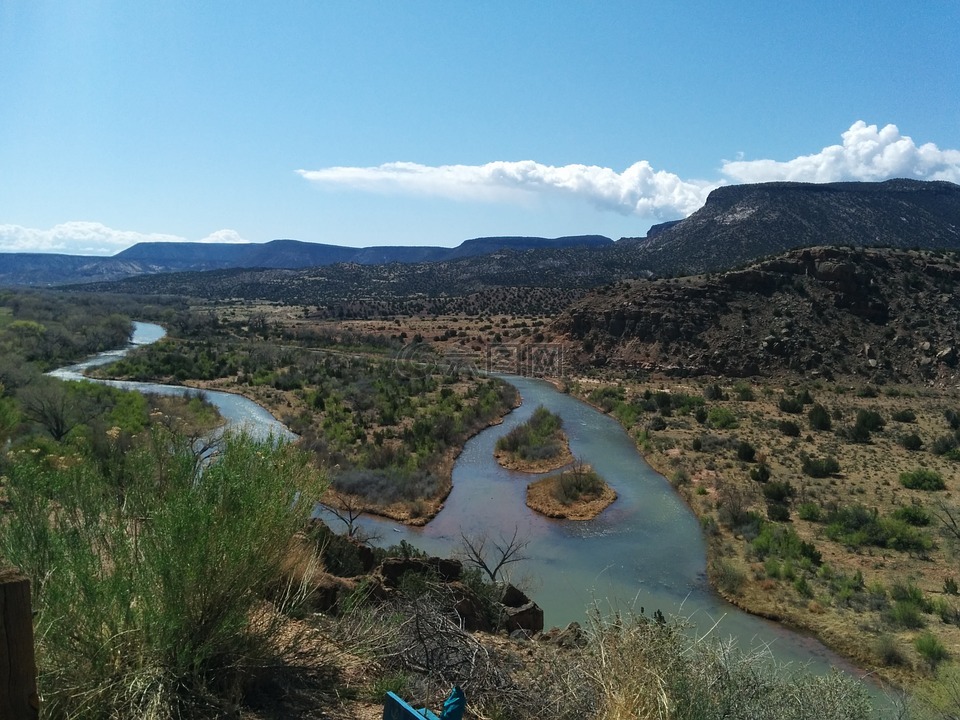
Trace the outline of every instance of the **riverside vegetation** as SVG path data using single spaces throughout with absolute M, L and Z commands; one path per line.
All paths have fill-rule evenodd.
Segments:
M 960 417 L 956 393 L 926 387 L 853 385 L 819 380 L 791 384 L 736 382 L 619 382 L 615 385 L 583 378 L 570 389 L 614 416 L 631 432 L 648 461 L 671 481 L 700 519 L 708 543 L 710 581 L 730 600 L 747 610 L 817 634 L 826 643 L 881 676 L 912 687 L 956 675 L 954 660 L 960 655 L 960 596 L 957 592 L 960 506 L 957 502 Z

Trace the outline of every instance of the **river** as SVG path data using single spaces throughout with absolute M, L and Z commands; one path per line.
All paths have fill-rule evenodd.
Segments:
M 442 556 L 455 553 L 462 534 L 486 533 L 492 539 L 511 536 L 516 529 L 527 542 L 524 562 L 513 565 L 513 579 L 528 589 L 544 610 L 547 627 L 586 619 L 588 608 L 595 605 L 603 612 L 641 610 L 686 617 L 701 635 L 709 631 L 721 638 L 734 637 L 744 647 L 766 646 L 777 661 L 796 665 L 812 672 L 826 672 L 835 667 L 859 677 L 864 674 L 816 640 L 741 611 L 712 593 L 706 579 L 705 547 L 697 519 L 665 479 L 646 464 L 630 437 L 613 418 L 539 380 L 508 376 L 503 378 L 517 388 L 524 402 L 498 425 L 484 430 L 467 442 L 453 469 L 453 489 L 440 513 L 426 527 L 414 528 L 378 518 L 363 518 L 361 524 L 384 545 L 394 545 L 403 539 L 428 552 Z M 574 455 L 590 465 L 616 490 L 619 499 L 595 519 L 583 522 L 548 519 L 529 510 L 525 505 L 525 486 L 533 476 L 504 469 L 492 458 L 496 440 L 515 426 L 526 421 L 539 404 L 560 415 Z M 206 391 L 207 398 L 216 405 L 231 427 L 241 427 L 258 437 L 296 437 L 258 404 L 233 393 Z M 84 369 L 112 362 L 135 347 L 161 339 L 165 333 L 160 326 L 137 322 L 131 346 L 51 373 L 63 379 L 82 379 Z M 147 393 L 182 394 L 195 391 L 185 387 L 122 381 L 101 381 L 114 386 Z M 888 705 L 878 687 L 867 684 L 879 707 Z

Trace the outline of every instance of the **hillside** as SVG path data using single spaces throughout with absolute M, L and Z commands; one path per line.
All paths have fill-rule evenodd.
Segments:
M 661 274 L 679 276 L 727 269 L 799 247 L 838 245 L 960 250 L 960 186 L 950 183 L 899 179 L 876 183 L 857 182 L 820 184 L 779 182 L 721 187 L 710 194 L 703 208 L 678 223 L 654 226 L 645 239 L 633 241 L 633 264 Z
M 551 328 L 577 348 L 567 359 L 580 367 L 607 367 L 620 370 L 661 372 L 672 375 L 770 376 L 790 371 L 815 376 L 859 375 L 874 381 L 947 381 L 957 376 L 960 262 L 955 254 L 921 251 L 824 247 L 794 250 L 736 271 L 677 279 L 629 281 L 593 292 L 572 305 Z

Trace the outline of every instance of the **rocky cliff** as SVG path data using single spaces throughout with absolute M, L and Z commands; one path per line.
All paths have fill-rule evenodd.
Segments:
M 956 378 L 960 335 L 960 262 L 954 253 L 821 247 L 792 251 L 732 272 L 675 279 L 628 281 L 596 291 L 571 306 L 552 326 L 576 348 L 569 359 L 581 367 L 610 367 L 630 371 L 650 371 L 676 375 L 766 376 L 790 372 L 814 376 L 861 375 L 873 381 L 945 381 Z

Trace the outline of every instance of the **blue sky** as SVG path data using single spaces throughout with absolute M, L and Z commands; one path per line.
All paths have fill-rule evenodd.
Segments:
M 0 5 L 0 250 L 111 254 L 141 240 L 266 241 L 282 237 L 355 246 L 398 244 L 452 245 L 483 235 L 645 234 L 650 224 L 687 215 L 719 184 L 786 179 L 817 181 L 911 177 L 960 181 L 960 2 L 654 2 L 287 2 L 92 0 L 1 0 Z

